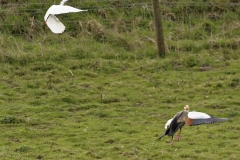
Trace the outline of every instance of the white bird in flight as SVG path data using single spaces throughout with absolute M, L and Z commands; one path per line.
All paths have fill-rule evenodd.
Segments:
M 63 4 L 69 0 L 62 0 L 60 4 L 61 5 L 52 5 L 47 11 L 44 17 L 45 22 L 52 32 L 57 34 L 59 33 L 63 33 L 65 29 L 65 26 L 59 20 L 55 15 L 60 14 L 68 13 L 73 12 L 79 12 L 86 11 L 88 10 L 83 10 L 75 8 L 70 6 L 65 5 Z

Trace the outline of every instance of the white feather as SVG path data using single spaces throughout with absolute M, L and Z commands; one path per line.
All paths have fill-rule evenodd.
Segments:
M 211 116 L 205 113 L 199 112 L 189 112 L 188 115 L 189 118 L 194 119 L 206 119 L 211 117 Z
M 171 119 L 169 119 L 165 125 L 165 129 L 167 129 L 167 128 L 170 124 L 172 122 L 173 118 Z

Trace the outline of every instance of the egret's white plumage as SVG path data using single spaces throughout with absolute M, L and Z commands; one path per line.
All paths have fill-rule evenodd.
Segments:
M 61 5 L 52 5 L 47 11 L 44 17 L 44 19 L 47 25 L 53 33 L 60 33 L 64 32 L 65 28 L 65 26 L 59 20 L 55 15 L 67 13 L 74 12 L 79 12 L 86 11 L 88 10 L 83 10 L 79 9 L 69 6 L 63 4 L 69 0 L 64 0 L 59 4 Z

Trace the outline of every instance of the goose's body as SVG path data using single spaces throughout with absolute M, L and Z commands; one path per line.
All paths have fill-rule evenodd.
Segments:
M 52 5 L 47 11 L 44 17 L 45 22 L 52 32 L 57 34 L 59 33 L 63 33 L 65 29 L 65 26 L 59 20 L 55 15 L 67 13 L 74 12 L 79 12 L 86 11 L 88 10 L 83 10 L 75 8 L 70 6 L 65 5 L 63 4 L 69 0 L 64 0 L 59 4 L 61 5 Z
M 188 126 L 192 126 L 204 124 L 209 124 L 218 122 L 222 122 L 228 120 L 227 118 L 219 118 L 211 116 L 205 113 L 199 112 L 189 112 L 189 107 L 187 104 L 187 106 L 183 108 L 186 109 L 182 111 L 177 113 L 172 119 L 168 120 L 166 124 L 165 125 L 165 131 L 159 139 L 159 140 L 166 135 L 171 136 L 172 136 L 172 141 L 171 139 L 170 145 L 174 144 L 173 143 L 173 137 L 176 132 L 180 129 L 180 131 L 178 135 L 177 136 L 177 140 L 179 140 L 181 139 L 180 132 L 181 134 L 181 130 L 184 125 Z

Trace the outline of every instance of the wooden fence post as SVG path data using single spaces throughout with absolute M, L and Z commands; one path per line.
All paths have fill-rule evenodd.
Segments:
M 154 17 L 155 28 L 156 32 L 156 35 L 157 39 L 156 37 L 158 52 L 158 56 L 161 57 L 165 57 L 165 47 L 164 40 L 163 29 L 161 20 L 160 5 L 159 0 L 152 0 L 153 5 Z

